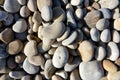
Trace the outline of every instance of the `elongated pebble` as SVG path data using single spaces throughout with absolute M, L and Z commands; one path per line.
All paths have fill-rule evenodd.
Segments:
M 37 4 L 36 0 L 28 0 L 27 4 L 27 8 L 28 7 L 30 11 L 35 12 L 33 11 L 37 11 Z

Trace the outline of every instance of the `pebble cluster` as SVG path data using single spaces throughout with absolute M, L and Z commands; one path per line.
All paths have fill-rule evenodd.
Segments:
M 120 80 L 120 0 L 0 0 L 0 80 Z

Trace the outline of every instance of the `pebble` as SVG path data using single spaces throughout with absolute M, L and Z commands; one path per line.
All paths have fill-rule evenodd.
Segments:
M 104 75 L 103 72 L 102 65 L 101 67 L 100 62 L 96 61 L 92 61 L 88 62 L 81 62 L 79 66 L 79 72 L 82 79 L 83 80 L 100 80 L 103 76 Z
M 26 31 L 28 26 L 26 20 L 21 18 L 22 19 L 17 20 L 16 22 L 12 27 L 13 31 L 17 33 L 22 33 Z
M 82 19 L 84 15 L 84 12 L 82 8 L 77 8 L 75 11 L 75 18 L 78 20 Z
M 62 41 L 62 45 L 66 45 L 65 46 L 70 44 L 74 42 L 77 37 L 77 31 L 72 31 L 74 32 L 71 32 L 70 36 L 64 40 Z
M 25 32 L 21 33 L 15 33 L 15 37 L 20 40 L 23 41 L 26 39 L 28 33 L 27 32 L 26 30 Z
M 101 31 L 109 27 L 110 24 L 108 19 L 103 18 L 99 20 L 98 21 L 96 24 L 96 28 Z
M 46 62 L 45 61 L 42 55 L 40 54 L 33 56 L 28 58 L 29 63 L 34 64 L 32 65 L 38 66 L 42 65 Z
M 100 9 L 100 4 L 96 2 L 95 1 L 92 5 L 93 8 L 96 9 Z M 89 0 L 85 0 L 87 1 Z
M 35 66 L 29 63 L 28 59 L 26 58 L 23 63 L 23 67 L 24 71 L 28 73 L 29 74 L 35 74 L 39 71 L 39 67 L 37 66 Z
M 110 41 L 111 39 L 111 34 L 109 29 L 104 29 L 101 33 L 100 38 L 102 42 L 106 43 Z
M 119 11 L 120 13 L 119 8 L 115 8 L 117 9 L 114 9 L 112 18 L 115 19 L 119 18 L 120 16 L 120 15 Z
M 23 61 L 24 61 L 26 57 L 25 54 L 19 54 L 15 56 L 15 62 L 18 63 L 23 63 Z
M 0 10 L 0 21 L 3 21 L 8 17 L 8 13 L 4 11 Z
M 120 75 L 120 71 L 113 73 L 111 73 L 107 76 L 108 80 L 120 80 L 120 76 L 118 75 Z
M 15 61 L 14 57 L 8 57 L 7 62 L 7 64 L 8 68 L 13 69 L 15 69 L 17 65 Z
M 8 16 L 4 22 L 2 23 L 6 26 L 8 26 L 12 24 L 14 19 L 14 18 L 12 14 L 8 14 Z
M 13 40 L 14 38 L 14 34 L 11 28 L 7 28 L 3 30 L 0 34 L 0 40 L 6 44 L 7 44 Z
M 27 2 L 27 0 L 17 0 L 20 5 L 25 5 Z
M 13 40 L 15 41 L 10 42 L 7 47 L 6 50 L 10 55 L 15 55 L 22 51 L 23 47 L 23 45 L 22 41 L 18 40 Z
M 117 66 L 115 64 L 108 60 L 103 60 L 103 64 L 102 62 L 103 66 L 103 68 L 107 71 L 111 73 L 116 72 L 117 72 Z
M 34 12 L 37 11 L 37 4 L 36 0 L 28 0 L 27 4 L 27 8 L 28 7 L 30 11 Z
M 31 12 L 30 11 L 27 6 L 22 6 L 20 10 L 20 14 L 21 16 L 26 18 L 27 17 L 29 16 Z
M 114 30 L 112 32 L 112 37 L 113 35 L 112 40 L 113 42 L 118 43 L 120 42 L 120 35 L 118 31 Z
M 21 80 L 31 80 L 31 76 L 30 75 L 26 75 L 22 77 Z
M 9 55 L 6 51 L 6 45 L 2 44 L 0 46 L 0 59 L 4 59 L 8 57 Z
M 0 64 L 1 62 L 0 67 L 0 73 L 4 72 L 4 71 L 6 67 L 6 59 L 0 59 Z
M 119 50 L 119 49 L 116 43 L 112 42 L 109 42 L 107 45 L 108 57 L 111 61 L 115 61 L 119 56 L 120 55 Z
M 54 22 L 52 25 L 45 27 L 42 29 L 42 33 L 43 37 L 47 37 L 49 39 L 55 39 L 59 37 L 63 34 L 65 30 L 65 26 L 63 22 Z M 48 37 L 48 35 L 49 35 L 49 36 Z
M 101 17 L 101 15 L 100 11 L 97 11 L 93 10 L 89 12 L 88 12 L 84 18 L 85 21 L 89 28 L 91 28 L 95 27 L 96 24 Z
M 28 42 L 27 42 L 24 48 L 24 53 L 27 57 L 31 57 L 38 54 L 37 46 L 37 42 L 33 40 L 32 40 Z
M 112 1 L 104 0 L 99 0 L 99 4 L 101 5 L 101 8 L 107 8 L 112 10 L 112 9 L 116 8 L 119 4 L 119 0 L 110 0 Z
M 41 75 L 39 74 L 35 75 L 35 76 L 34 80 L 43 80 Z
M 53 65 L 52 62 L 52 60 L 50 59 L 48 59 L 45 64 L 45 68 L 44 71 L 45 77 L 46 79 L 50 79 L 54 73 L 56 69 Z
M 94 53 L 94 49 L 93 45 L 90 41 L 86 40 L 85 40 L 81 42 L 78 48 L 79 53 L 82 59 L 82 61 L 86 62 L 90 61 L 93 57 Z
M 115 61 L 115 65 L 116 63 L 119 67 L 120 65 L 120 58 L 119 58 Z
M 113 26 L 115 30 L 120 31 L 120 18 L 118 18 L 114 20 L 114 26 Z
M 106 54 L 106 49 L 102 46 L 98 46 L 100 47 L 97 47 L 95 54 L 95 56 L 96 60 L 101 61 L 105 58 L 107 53 Z
M 41 12 L 41 16 L 43 20 L 47 22 L 51 20 L 53 17 L 53 15 L 52 8 L 49 6 L 46 5 L 42 7 Z
M 61 78 L 61 77 L 57 75 L 53 75 L 52 78 L 52 80 L 63 80 L 63 78 Z
M 16 79 L 21 79 L 24 75 L 25 77 L 25 72 L 23 71 L 11 71 L 9 74 L 10 77 Z
M 63 71 L 57 71 L 55 74 L 61 77 L 66 80 L 68 77 L 68 73 L 67 72 L 62 70 Z
M 71 0 L 70 4 L 71 2 L 71 5 L 75 6 L 79 6 L 81 4 L 83 4 L 81 3 L 85 0 Z
M 101 11 L 102 14 L 105 19 L 109 19 L 113 16 L 112 15 L 111 11 L 107 8 L 100 8 L 99 11 Z
M 70 80 L 81 80 L 80 76 L 79 75 L 79 71 L 80 70 L 76 69 L 72 71 L 70 75 Z
M 7 74 L 5 74 L 1 76 L 0 79 L 1 80 L 12 80 L 14 79 L 10 78 L 11 77 Z
M 61 68 L 67 63 L 69 56 L 69 54 L 67 48 L 63 46 L 61 46 L 57 48 L 53 56 L 52 61 L 53 65 L 57 68 Z
M 56 8 L 53 8 L 53 20 L 56 21 L 64 21 L 65 19 L 65 12 L 62 8 L 58 7 L 54 7 Z
M 91 28 L 90 33 L 91 39 L 96 42 L 100 40 L 99 36 L 100 38 L 100 31 L 99 33 L 98 29 L 95 28 Z
M 78 68 L 78 64 L 79 65 L 81 61 L 79 57 L 78 55 L 78 57 L 74 57 L 74 58 L 71 62 L 67 62 L 64 67 L 64 70 L 68 72 L 69 72 L 73 71 L 77 66 Z
M 5 0 L 4 3 L 3 7 L 5 11 L 6 9 L 7 12 L 14 13 L 18 12 L 21 6 L 20 5 L 17 0 L 11 0 L 13 1 L 9 0 Z

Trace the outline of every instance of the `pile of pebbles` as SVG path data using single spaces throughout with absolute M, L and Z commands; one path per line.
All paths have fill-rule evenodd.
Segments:
M 0 0 L 0 80 L 120 80 L 120 0 Z

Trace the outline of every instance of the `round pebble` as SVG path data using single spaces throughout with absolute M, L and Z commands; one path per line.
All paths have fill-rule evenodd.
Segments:
M 10 78 L 11 77 L 7 74 L 5 74 L 1 76 L 0 79 L 1 80 L 12 80 L 14 79 Z

